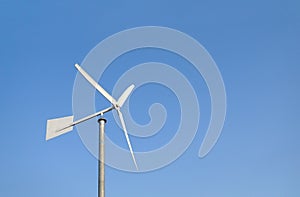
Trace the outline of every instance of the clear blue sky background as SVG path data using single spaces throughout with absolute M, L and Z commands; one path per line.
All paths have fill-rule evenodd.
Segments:
M 223 132 L 217 144 L 207 157 L 200 159 L 197 155 L 209 118 L 209 96 L 204 83 L 199 75 L 192 72 L 186 74 L 193 84 L 203 90 L 196 92 L 201 99 L 202 116 L 200 128 L 195 139 L 183 156 L 169 166 L 153 172 L 139 174 L 123 172 L 107 167 L 107 196 L 134 196 L 138 197 L 167 196 L 203 196 L 212 197 L 216 196 L 295 197 L 300 195 L 300 132 L 299 117 L 300 31 L 300 2 L 296 0 L 286 0 L 240 1 L 236 0 L 218 1 L 98 1 L 73 1 L 67 0 L 55 1 L 30 1 L 0 0 L 0 13 L 0 55 L 1 59 L 0 84 L 1 91 L 0 102 L 1 115 L 0 134 L 0 196 L 61 197 L 97 196 L 97 160 L 85 149 L 76 131 L 47 142 L 45 140 L 46 119 L 72 114 L 72 90 L 76 72 L 73 66 L 76 62 L 81 63 L 88 52 L 99 42 L 108 36 L 125 29 L 145 25 L 167 26 L 187 33 L 202 43 L 214 58 L 223 76 L 227 92 L 228 102 L 228 112 Z M 122 73 L 115 72 L 113 68 L 106 73 L 101 83 L 111 91 L 113 81 Z M 129 55 L 129 60 L 158 61 L 161 56 L 152 54 L 146 57 Z M 141 115 L 148 109 L 139 106 L 134 117 L 142 123 L 147 122 L 147 116 Z M 132 138 L 132 142 L 138 150 L 142 150 L 143 144 L 139 139 Z M 133 94 L 135 100 L 144 99 L 140 91 Z M 172 117 L 166 128 L 173 132 Z M 161 142 L 153 140 L 152 148 L 159 147 Z M 183 68 L 171 59 L 169 63 L 178 68 Z M 97 103 L 98 108 L 106 107 L 109 103 Z

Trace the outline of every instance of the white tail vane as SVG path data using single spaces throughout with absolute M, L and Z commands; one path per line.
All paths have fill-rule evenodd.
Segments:
M 130 95 L 133 90 L 135 86 L 133 84 L 128 87 L 122 94 L 118 100 L 118 102 L 98 84 L 94 79 L 77 64 L 75 64 L 76 69 L 82 74 L 84 78 L 104 96 L 113 106 L 107 108 L 98 112 L 83 118 L 76 121 L 73 121 L 73 116 L 64 117 L 62 118 L 52 119 L 47 121 L 47 125 L 46 140 L 48 140 L 73 130 L 73 126 L 87 120 L 103 114 L 112 110 L 115 109 L 117 110 L 120 120 L 125 136 L 131 155 L 136 168 L 138 171 L 138 168 L 134 155 L 125 124 L 123 116 L 120 110 L 120 106 L 121 108 L 125 102 Z
M 63 117 L 61 118 L 51 119 L 47 121 L 46 140 L 48 140 L 54 138 L 58 136 L 66 133 L 73 130 L 73 126 L 80 123 L 95 117 L 103 114 L 114 109 L 114 107 L 110 107 L 105 109 L 90 115 L 78 120 L 73 122 L 73 116 Z
M 72 130 L 73 130 L 73 126 L 70 125 L 73 123 L 73 116 L 69 116 L 67 117 L 59 118 L 48 120 L 47 123 L 46 140 L 48 140 L 58 136 L 66 133 Z

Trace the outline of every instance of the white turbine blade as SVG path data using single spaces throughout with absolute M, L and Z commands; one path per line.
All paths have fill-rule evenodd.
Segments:
M 86 72 L 77 64 L 75 64 L 76 69 L 82 74 L 89 83 L 93 86 L 107 99 L 114 105 L 116 105 L 116 100 L 100 86 L 90 75 Z
M 125 102 L 133 90 L 135 86 L 134 84 L 133 84 L 129 86 L 123 93 L 118 100 L 117 103 L 119 107 L 122 107 Z
M 138 168 L 134 155 L 131 145 L 128 134 L 125 124 L 123 116 L 120 110 L 118 109 L 116 109 L 118 113 L 122 127 L 123 127 L 123 130 L 127 141 L 128 147 L 129 145 L 130 152 L 134 162 L 136 168 L 138 171 Z
M 72 130 L 73 130 L 73 124 L 72 126 L 73 120 L 73 116 L 69 116 L 67 117 L 52 119 L 47 121 L 46 139 L 47 140 L 51 139 L 68 132 Z

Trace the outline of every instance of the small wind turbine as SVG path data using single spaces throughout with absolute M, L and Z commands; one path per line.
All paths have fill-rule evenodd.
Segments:
M 114 109 L 117 111 L 125 136 L 135 167 L 138 168 L 131 145 L 123 116 L 121 110 L 120 110 L 123 105 L 131 93 L 134 88 L 133 84 L 128 87 L 123 93 L 117 101 L 106 91 L 86 72 L 77 64 L 75 64 L 76 69 L 82 74 L 84 78 L 104 96 L 112 105 L 112 106 L 90 115 L 76 121 L 73 120 L 75 116 L 70 116 L 48 120 L 47 123 L 46 140 L 48 140 L 56 137 L 73 130 L 73 126 L 90 119 L 100 115 L 103 116 L 103 114 L 110 111 Z M 98 196 L 104 197 L 104 125 L 106 120 L 101 117 L 98 121 L 100 125 L 99 144 L 99 160 L 98 164 L 99 170 L 99 179 L 98 181 L 99 185 Z

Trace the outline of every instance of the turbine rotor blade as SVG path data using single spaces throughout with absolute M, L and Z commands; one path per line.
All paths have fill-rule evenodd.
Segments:
M 77 64 L 75 64 L 76 69 L 80 72 L 89 83 L 94 87 L 111 103 L 115 106 L 117 103 L 115 99 L 105 90 L 86 72 Z
M 135 158 L 132 148 L 129 138 L 127 130 L 125 124 L 123 116 L 120 110 L 118 109 L 116 109 L 119 116 L 120 121 L 123 128 L 123 129 L 127 142 L 132 158 L 136 168 L 138 171 L 138 168 Z
M 129 86 L 124 92 L 119 99 L 118 102 L 108 93 L 86 72 L 77 64 L 75 64 L 76 69 L 83 75 L 85 79 L 103 95 L 106 99 L 110 101 L 113 105 L 112 109 L 114 108 L 116 109 L 122 126 L 126 139 L 132 158 L 136 168 L 138 171 L 138 168 L 134 155 L 127 131 L 122 113 L 121 114 L 120 108 L 124 103 L 132 91 L 134 87 L 134 85 Z M 81 119 L 82 120 L 76 121 L 76 124 L 78 124 L 79 122 L 86 121 Z M 73 126 L 71 125 L 67 126 L 69 127 Z M 109 112 L 111 110 L 110 108 Z
M 134 84 L 133 84 L 129 86 L 123 93 L 118 100 L 117 103 L 119 107 L 122 107 L 125 102 L 129 96 L 132 92 L 135 86 Z

